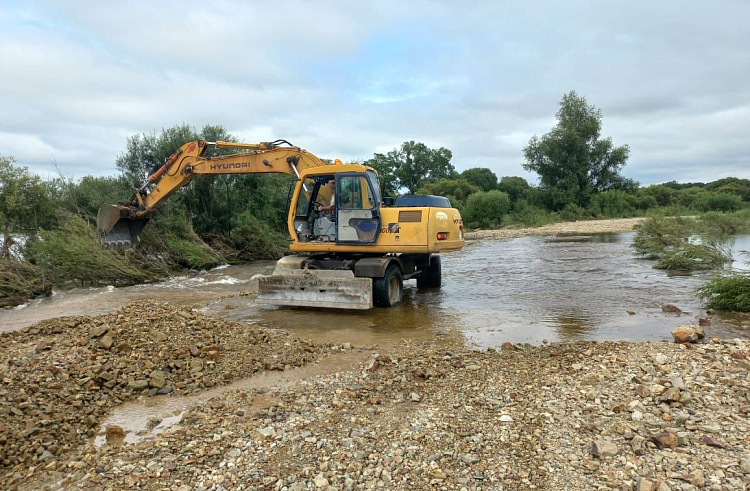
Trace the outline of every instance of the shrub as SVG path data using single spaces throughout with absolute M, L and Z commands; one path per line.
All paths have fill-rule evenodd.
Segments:
M 597 194 L 592 198 L 591 205 L 591 211 L 596 215 L 611 217 L 623 217 L 632 215 L 634 210 L 628 198 L 628 194 L 620 190 L 608 190 Z
M 155 280 L 161 277 L 158 273 L 131 263 L 128 256 L 135 254 L 132 250 L 122 251 L 102 248 L 95 230 L 85 221 L 77 216 L 67 219 L 60 229 L 41 232 L 39 240 L 29 243 L 27 247 L 27 256 L 31 262 L 39 266 L 53 283 L 58 284 L 72 283 L 83 286 L 88 285 L 108 285 L 123 286 Z
M 750 273 L 744 272 L 736 272 L 728 275 L 717 275 L 696 291 L 697 295 L 702 299 L 706 300 L 708 307 L 723 310 L 741 311 L 746 312 L 750 311 Z
M 707 270 L 716 268 L 732 260 L 731 251 L 727 249 L 726 245 L 718 242 L 700 243 L 682 243 L 677 248 L 667 251 L 661 255 L 654 267 L 656 269 L 692 271 L 695 270 Z
M 509 212 L 511 207 L 510 199 L 507 193 L 496 190 L 492 190 L 488 192 L 479 191 L 469 196 L 465 205 L 465 214 L 464 218 L 470 227 L 479 227 L 486 228 L 499 226 L 502 222 L 503 216 Z

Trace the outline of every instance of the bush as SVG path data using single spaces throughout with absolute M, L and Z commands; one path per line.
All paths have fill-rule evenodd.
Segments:
M 739 210 L 743 207 L 742 200 L 739 196 L 720 192 L 715 192 L 707 191 L 700 195 L 698 202 L 696 204 L 700 211 L 713 211 L 730 212 Z
M 732 260 L 731 251 L 723 244 L 718 242 L 700 243 L 683 243 L 673 250 L 667 251 L 660 256 L 657 262 L 654 266 L 655 269 L 676 270 L 690 271 L 697 270 L 709 270 L 719 267 Z
M 617 190 L 608 190 L 597 194 L 592 198 L 591 205 L 591 210 L 594 215 L 610 217 L 621 217 L 632 216 L 634 210 L 630 202 L 628 194 L 623 191 Z
M 33 264 L 39 266 L 54 284 L 72 283 L 82 286 L 98 286 L 109 285 L 122 286 L 156 280 L 162 275 L 133 263 L 128 258 L 135 252 L 102 248 L 95 230 L 85 221 L 78 217 L 71 217 L 58 230 L 41 232 L 39 240 L 29 243 L 27 247 L 27 256 Z
M 288 242 L 284 236 L 271 228 L 268 224 L 260 220 L 247 210 L 234 218 L 232 232 L 228 239 L 229 245 L 238 251 L 237 258 L 242 260 L 275 259 L 281 257 L 288 248 Z
M 565 207 L 559 214 L 560 219 L 564 221 L 575 221 L 582 218 L 586 215 L 585 209 L 573 203 L 568 203 Z
M 0 262 L 0 307 L 5 307 L 18 305 L 33 297 L 43 294 L 51 294 L 51 285 L 42 269 L 34 266 L 28 263 L 12 259 L 2 259 Z
M 509 212 L 511 207 L 510 199 L 507 193 L 496 190 L 492 190 L 488 192 L 479 191 L 469 196 L 465 205 L 465 214 L 464 219 L 469 227 L 479 227 L 483 228 L 498 227 L 502 222 L 503 216 Z
M 676 248 L 682 244 L 687 242 L 691 227 L 691 220 L 683 218 L 659 217 L 654 217 L 649 219 L 637 226 L 637 232 L 633 244 L 636 250 L 636 255 L 643 258 L 650 259 L 658 259 L 667 250 Z
M 717 275 L 707 283 L 698 289 L 696 292 L 699 297 L 706 300 L 708 307 L 723 310 L 741 311 L 746 312 L 750 311 L 750 273 L 742 272 L 738 272 L 728 275 Z

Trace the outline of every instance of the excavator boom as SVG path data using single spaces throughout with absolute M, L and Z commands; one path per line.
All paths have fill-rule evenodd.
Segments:
M 299 177 L 301 171 L 311 167 L 327 165 L 316 156 L 283 140 L 265 143 L 253 144 L 220 141 L 212 142 L 199 140 L 185 144 L 166 160 L 164 165 L 147 179 L 129 201 L 114 205 L 106 204 L 99 208 L 97 219 L 97 227 L 104 246 L 126 247 L 135 242 L 157 207 L 175 191 L 189 183 L 198 174 L 214 174 L 285 173 Z M 204 157 L 206 150 L 212 146 L 218 149 L 230 149 L 238 151 L 231 154 L 212 157 Z

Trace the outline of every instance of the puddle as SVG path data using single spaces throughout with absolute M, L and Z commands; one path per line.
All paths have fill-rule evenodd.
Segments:
M 130 401 L 114 408 L 113 413 L 102 422 L 100 432 L 94 439 L 94 446 L 99 447 L 106 443 L 133 443 L 154 438 L 158 434 L 162 433 L 181 421 L 187 410 L 205 403 L 211 399 L 229 392 L 263 389 L 276 390 L 285 388 L 299 381 L 319 376 L 356 369 L 370 354 L 366 351 L 353 351 L 331 355 L 311 364 L 285 371 L 267 371 L 248 378 L 237 380 L 227 385 L 209 389 L 200 393 L 183 396 L 155 396 L 142 400 Z M 252 398 L 248 406 L 249 411 L 271 406 L 274 402 L 272 396 L 263 395 Z M 112 428 L 118 427 L 125 431 L 123 435 Z

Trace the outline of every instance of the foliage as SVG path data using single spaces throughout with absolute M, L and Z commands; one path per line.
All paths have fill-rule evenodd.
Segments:
M 425 185 L 416 193 L 423 195 L 430 195 L 449 196 L 463 203 L 471 194 L 481 191 L 478 187 L 464 179 L 443 179 Z
M 668 250 L 661 254 L 654 266 L 655 269 L 676 270 L 690 271 L 697 270 L 709 270 L 719 267 L 732 260 L 731 252 L 724 243 L 717 241 L 712 240 L 702 243 L 695 243 L 687 242 L 681 243 L 678 247 Z
M 366 161 L 364 165 L 369 165 L 377 170 L 380 176 L 384 196 L 395 196 L 401 189 L 405 189 L 409 194 L 414 194 L 427 183 L 445 178 L 452 177 L 455 173 L 455 169 L 451 162 L 452 152 L 445 148 L 432 149 L 420 142 L 409 141 L 404 143 L 399 147 L 385 154 L 375 153 L 372 159 Z
M 464 171 L 460 174 L 460 178 L 463 179 L 483 191 L 489 191 L 497 188 L 497 177 L 489 168 L 471 168 Z
M 597 193 L 593 198 L 591 202 L 591 210 L 594 215 L 612 217 L 625 217 L 632 216 L 635 210 L 629 198 L 628 194 L 620 190 L 613 189 Z
M 133 251 L 120 251 L 102 248 L 95 230 L 85 221 L 78 217 L 69 217 L 58 229 L 40 232 L 40 240 L 31 242 L 28 246 L 27 256 L 32 263 L 40 267 L 51 281 L 56 284 L 63 284 L 70 282 L 80 286 L 110 285 L 121 286 L 145 282 L 158 279 L 159 275 L 132 262 L 128 256 Z
M 522 199 L 528 199 L 531 188 L 529 184 L 524 178 L 515 176 L 509 176 L 501 178 L 497 186 L 497 189 L 508 194 L 512 202 L 516 202 Z
M 53 198 L 55 194 L 54 183 L 44 181 L 37 175 L 31 173 L 27 168 L 14 165 L 14 160 L 9 157 L 0 157 L 0 228 L 6 237 L 12 232 L 35 232 L 40 229 L 55 226 L 57 219 L 57 208 Z
M 658 259 L 665 251 L 674 249 L 686 242 L 690 233 L 692 220 L 678 217 L 677 218 L 665 217 L 653 217 L 640 224 L 637 228 L 637 232 L 633 244 L 637 256 L 648 259 Z
M 498 227 L 501 223 L 504 217 L 510 210 L 511 206 L 509 196 L 505 193 L 498 190 L 492 190 L 488 192 L 480 191 L 469 196 L 465 205 L 465 219 L 470 226 L 483 228 L 494 227 Z
M 708 307 L 716 309 L 725 310 L 748 312 L 750 311 L 750 273 L 746 272 L 736 272 L 728 274 L 714 276 L 711 280 L 699 288 L 696 292 L 698 296 L 706 301 Z
M 43 270 L 27 262 L 13 259 L 0 259 L 0 307 L 14 306 L 22 303 L 27 299 L 38 295 L 51 293 L 51 284 L 47 279 Z
M 556 117 L 558 122 L 550 132 L 541 137 L 533 136 L 524 150 L 525 159 L 524 168 L 540 175 L 541 187 L 551 191 L 552 210 L 560 210 L 570 202 L 587 208 L 594 194 L 612 189 L 630 190 L 637 187 L 634 182 L 620 175 L 620 170 L 626 165 L 630 148 L 626 145 L 615 147 L 610 138 L 600 139 L 602 120 L 601 111 L 594 106 L 587 103 L 585 98 L 572 91 L 563 96 Z

